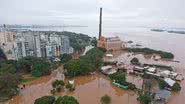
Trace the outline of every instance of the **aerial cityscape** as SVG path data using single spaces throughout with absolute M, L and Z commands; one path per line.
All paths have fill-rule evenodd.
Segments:
M 139 1 L 129 0 L 92 0 L 88 1 L 82 0 L 77 1 L 67 0 L 61 1 L 53 0 L 35 0 L 31 1 L 17 0 L 2 0 L 0 3 L 1 8 L 0 21 L 0 104 L 184 104 L 185 100 L 185 47 L 183 46 L 185 39 L 185 15 L 180 13 L 185 5 L 184 0 L 178 0 L 174 2 L 170 1 L 151 0 L 151 2 L 144 0 Z

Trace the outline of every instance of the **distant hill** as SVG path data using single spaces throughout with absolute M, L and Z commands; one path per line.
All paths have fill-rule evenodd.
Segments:
M 181 34 L 185 34 L 185 30 L 183 29 L 184 30 L 178 29 L 151 29 L 151 31 L 160 32 L 165 32 L 172 33 Z

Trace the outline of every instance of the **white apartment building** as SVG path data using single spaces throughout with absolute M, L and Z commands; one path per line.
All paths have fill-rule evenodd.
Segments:
M 6 52 L 10 51 L 12 58 L 12 59 L 16 59 L 16 60 L 23 57 L 30 56 L 43 57 L 47 58 L 52 57 L 57 57 L 65 53 L 69 54 L 73 53 L 73 49 L 74 48 L 70 47 L 70 42 L 68 36 L 58 35 L 54 33 L 50 34 L 47 35 L 42 32 L 38 32 L 26 31 L 28 32 L 12 33 L 0 33 L 0 45 L 2 49 Z

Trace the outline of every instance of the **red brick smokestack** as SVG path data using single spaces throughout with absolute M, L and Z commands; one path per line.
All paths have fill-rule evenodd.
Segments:
M 99 40 L 102 34 L 102 8 L 100 8 L 100 15 L 99 19 L 100 17 L 99 24 Z

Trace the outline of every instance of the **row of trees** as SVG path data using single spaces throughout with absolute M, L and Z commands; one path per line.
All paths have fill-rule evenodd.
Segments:
M 34 104 L 79 104 L 78 100 L 74 97 L 72 96 L 66 96 L 60 97 L 62 96 L 58 97 L 50 96 L 45 96 L 40 98 L 39 98 L 35 100 Z
M 41 77 L 39 76 L 49 75 L 51 71 L 52 65 L 48 60 L 36 57 L 29 56 L 27 57 L 22 58 L 17 61 L 17 72 L 30 73 L 35 77 Z
M 161 58 L 173 59 L 175 56 L 170 52 L 168 52 L 157 50 L 152 49 L 148 48 L 128 48 L 126 49 L 130 52 L 141 52 L 145 54 L 158 54 L 162 57 Z
M 60 97 L 48 96 L 44 96 L 35 100 L 34 104 L 79 104 L 78 100 L 74 97 L 72 96 L 65 96 L 61 97 L 60 95 Z M 107 95 L 103 95 L 105 96 L 102 96 L 100 100 L 101 104 L 111 104 L 111 97 Z
M 75 89 L 75 88 L 74 84 L 69 83 L 69 81 L 66 85 L 65 82 L 62 80 L 56 80 L 53 82 L 52 83 L 53 90 L 52 88 L 51 93 L 54 94 L 57 92 L 61 92 L 61 90 L 64 90 L 64 85 L 65 87 L 66 88 L 70 91 L 74 91 Z
M 83 56 L 79 58 L 81 59 L 73 60 L 71 60 L 64 65 L 64 67 L 66 71 L 66 75 L 69 75 L 67 76 L 72 77 L 80 75 L 85 75 L 90 73 L 91 72 L 96 71 L 96 69 L 97 69 L 103 64 L 103 60 L 102 60 L 104 53 L 100 48 L 94 48 L 90 50 Z

